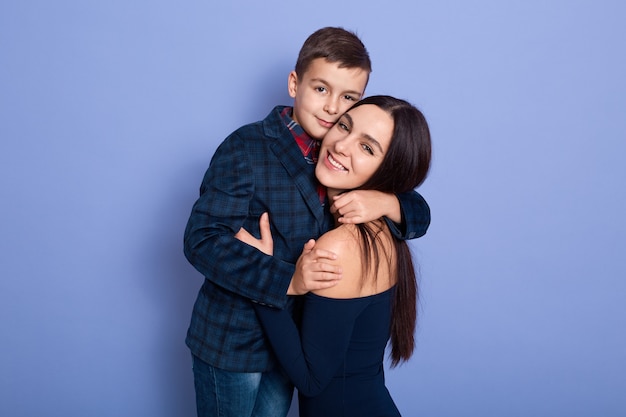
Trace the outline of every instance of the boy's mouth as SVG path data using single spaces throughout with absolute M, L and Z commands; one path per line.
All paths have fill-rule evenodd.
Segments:
M 322 127 L 330 129 L 334 124 L 334 122 L 329 122 L 325 120 L 318 118 L 317 117 L 318 122 Z

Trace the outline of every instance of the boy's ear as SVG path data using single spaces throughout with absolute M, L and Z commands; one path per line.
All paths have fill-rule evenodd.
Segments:
M 288 91 L 289 95 L 292 99 L 296 97 L 297 88 L 298 84 L 298 79 L 297 75 L 295 71 L 291 71 L 288 77 Z

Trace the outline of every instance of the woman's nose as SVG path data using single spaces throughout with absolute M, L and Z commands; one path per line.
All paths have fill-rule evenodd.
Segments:
M 337 140 L 334 145 L 334 150 L 338 153 L 340 153 L 344 155 L 348 152 L 349 146 L 349 139 L 347 138 L 343 138 L 338 140 Z

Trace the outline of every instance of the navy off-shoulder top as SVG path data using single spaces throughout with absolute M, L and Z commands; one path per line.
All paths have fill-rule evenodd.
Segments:
M 386 345 L 389 338 L 391 317 L 391 304 L 394 287 L 379 294 L 360 298 L 344 299 L 332 299 L 309 293 L 304 298 L 301 327 L 299 331 L 288 311 L 255 304 L 255 309 L 270 342 L 279 361 L 298 390 L 301 417 L 367 416 L 396 417 L 400 414 L 385 386 L 383 363 Z

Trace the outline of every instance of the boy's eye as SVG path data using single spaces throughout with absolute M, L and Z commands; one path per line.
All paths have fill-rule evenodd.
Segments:
M 325 87 L 316 87 L 316 91 L 320 92 L 322 93 L 327 91 Z
M 344 98 L 345 100 L 352 101 L 358 101 L 358 98 L 350 95 L 345 95 Z
M 349 127 L 343 122 L 342 123 L 341 121 L 337 123 L 337 126 L 342 130 L 349 131 Z

